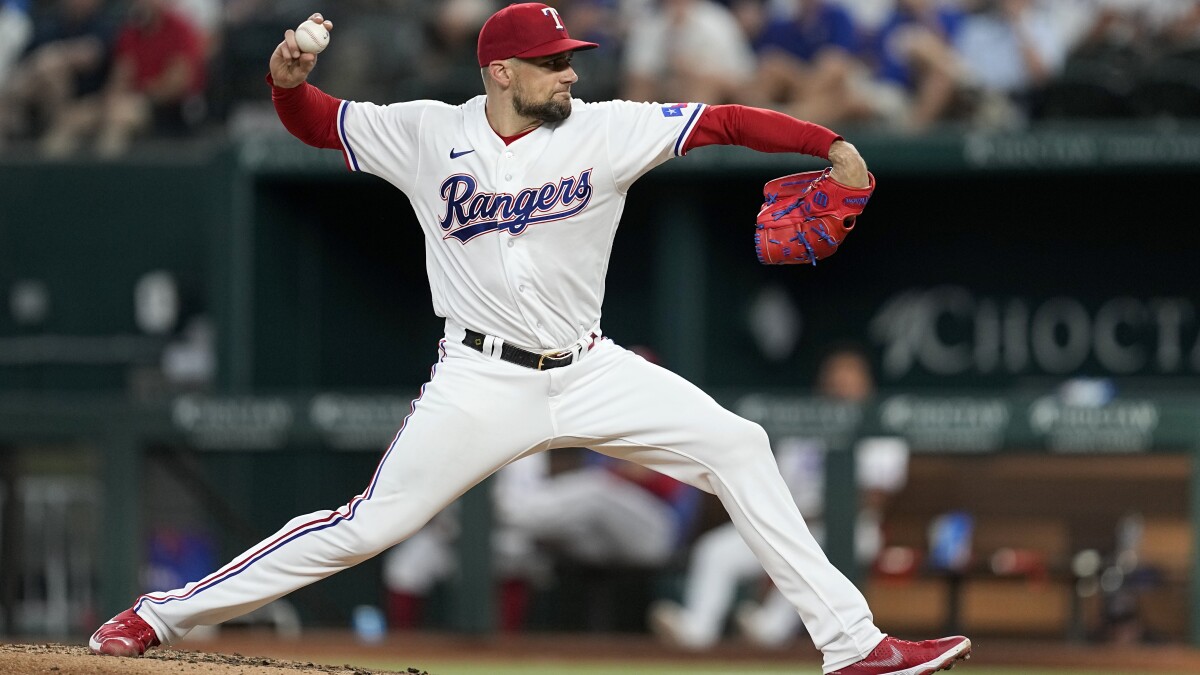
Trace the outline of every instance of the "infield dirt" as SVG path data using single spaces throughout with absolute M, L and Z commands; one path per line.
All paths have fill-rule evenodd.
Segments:
M 413 675 L 429 675 L 424 671 L 412 668 L 405 671 L 378 671 L 347 665 L 342 666 L 279 660 L 270 658 L 166 649 L 154 649 L 141 658 L 119 658 L 92 654 L 86 647 L 48 643 L 44 644 L 0 644 L 0 675 L 159 675 L 166 673 L 177 675 L 394 675 L 398 672 Z

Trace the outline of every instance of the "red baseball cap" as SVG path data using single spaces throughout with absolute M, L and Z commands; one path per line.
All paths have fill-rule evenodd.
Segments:
M 596 48 L 599 44 L 571 39 L 556 8 L 540 3 L 521 3 L 510 5 L 498 11 L 487 20 L 480 31 L 477 48 L 477 55 L 480 67 L 484 67 L 493 61 L 515 57 L 530 58 L 555 54 L 568 51 Z

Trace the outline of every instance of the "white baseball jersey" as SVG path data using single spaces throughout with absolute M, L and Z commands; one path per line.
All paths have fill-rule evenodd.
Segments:
M 485 96 L 479 96 L 458 107 L 435 101 L 414 101 L 385 106 L 344 101 L 339 112 L 339 131 L 349 167 L 385 178 L 408 196 L 425 233 L 428 271 L 435 313 L 464 327 L 502 338 L 524 348 L 540 351 L 567 347 L 599 322 L 611 246 L 630 185 L 648 170 L 680 154 L 704 108 L 702 104 L 600 103 L 574 102 L 572 114 L 560 123 L 546 124 L 506 146 L 489 125 L 485 112 Z

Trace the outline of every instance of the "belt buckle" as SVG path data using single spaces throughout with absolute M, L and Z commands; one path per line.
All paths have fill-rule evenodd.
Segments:
M 537 366 L 537 370 L 542 371 L 544 368 L 544 362 L 546 358 L 559 359 L 571 354 L 569 351 L 563 351 L 553 354 L 546 354 L 544 353 L 540 354 Z

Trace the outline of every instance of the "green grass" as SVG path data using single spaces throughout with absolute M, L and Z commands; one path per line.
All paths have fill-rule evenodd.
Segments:
M 671 664 L 640 662 L 587 662 L 536 660 L 525 661 L 486 662 L 482 661 L 434 661 L 399 664 L 386 662 L 369 663 L 358 661 L 358 666 L 403 672 L 409 666 L 426 669 L 431 675 L 744 675 L 820 675 L 820 669 L 813 667 L 787 667 L 780 664 Z M 1074 669 L 1043 669 L 976 667 L 967 663 L 958 666 L 951 672 L 955 675 L 1150 675 L 1126 670 L 1103 671 Z

